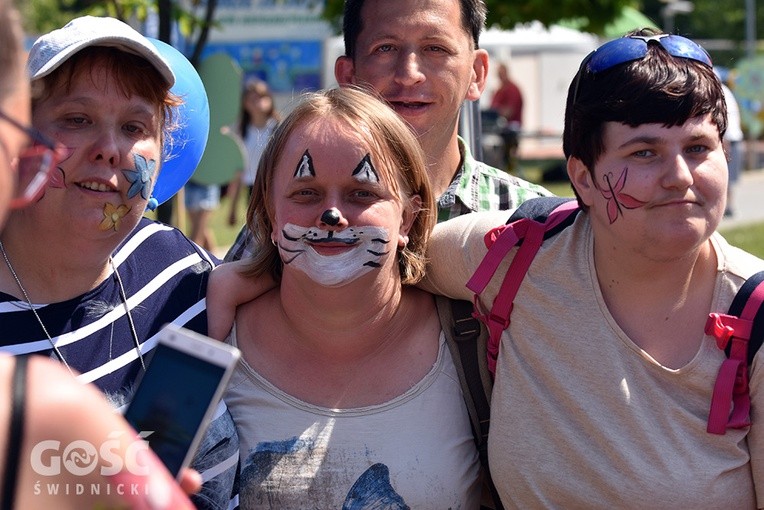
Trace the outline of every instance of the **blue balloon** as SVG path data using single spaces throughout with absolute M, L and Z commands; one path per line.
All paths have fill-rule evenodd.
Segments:
M 209 134 L 210 120 L 209 103 L 204 85 L 196 70 L 182 53 L 165 42 L 152 38 L 148 38 L 170 65 L 176 79 L 171 91 L 183 100 L 183 104 L 178 107 L 175 116 L 178 126 L 173 132 L 169 140 L 165 140 L 163 151 L 165 157 L 151 196 L 157 201 L 151 204 L 155 206 L 169 199 L 183 187 L 195 171 L 203 155 Z

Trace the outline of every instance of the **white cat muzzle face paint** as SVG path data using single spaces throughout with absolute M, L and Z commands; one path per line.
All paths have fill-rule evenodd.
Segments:
M 345 285 L 365 274 L 382 266 L 383 260 L 390 252 L 388 247 L 390 236 L 385 228 L 372 226 L 350 227 L 338 232 L 311 227 L 303 227 L 292 224 L 286 224 L 281 232 L 278 247 L 283 264 L 301 271 L 316 282 L 325 287 L 337 287 Z M 322 255 L 313 248 L 322 244 L 334 247 L 347 246 L 347 249 L 338 250 L 337 255 Z

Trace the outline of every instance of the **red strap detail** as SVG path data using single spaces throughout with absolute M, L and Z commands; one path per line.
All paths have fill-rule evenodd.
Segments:
M 764 301 L 764 282 L 761 282 L 754 290 L 749 297 L 740 316 L 743 319 L 753 321 L 761 305 Z
M 717 376 L 713 391 L 707 427 L 707 432 L 721 435 L 725 434 L 727 428 L 742 428 L 750 425 L 750 400 L 748 382 L 747 350 L 753 324 L 752 320 L 740 318 L 725 314 L 711 313 L 706 323 L 705 332 L 715 338 L 718 347 L 724 351 L 731 340 L 729 359 L 724 360 Z M 758 309 L 758 302 L 751 307 L 752 299 L 748 299 L 743 314 L 755 314 Z
M 734 382 L 733 393 L 733 407 L 727 426 L 733 429 L 743 428 L 751 425 L 750 414 L 750 409 L 751 405 L 749 391 L 749 375 L 747 363 L 743 362 L 738 367 Z
M 492 306 L 491 312 L 487 318 L 487 324 L 490 334 L 487 346 L 489 370 L 491 374 L 495 374 L 495 365 L 498 354 L 502 331 L 510 325 L 510 315 L 513 308 L 513 302 L 525 275 L 543 240 L 545 226 L 537 222 L 529 222 L 523 243 L 512 261 Z
M 741 360 L 725 359 L 721 366 L 714 387 L 706 432 L 723 436 L 730 421 L 730 409 L 732 408 L 733 392 L 735 385 L 736 376 L 741 366 Z
M 486 254 L 466 286 L 475 293 L 481 293 L 495 273 L 499 265 L 511 248 L 526 236 L 529 223 L 542 224 L 526 217 L 506 225 L 502 225 L 490 230 L 484 237 L 484 242 L 488 250 Z M 564 221 L 578 206 L 576 200 L 570 200 L 559 205 L 550 213 L 543 224 L 545 232 L 554 228 Z
M 554 228 L 564 221 L 570 214 L 572 212 L 579 208 L 576 200 L 570 200 L 559 205 L 551 212 L 544 223 L 546 232 Z
M 512 224 L 504 224 L 490 230 L 485 234 L 484 238 L 484 242 L 485 246 L 489 249 L 495 244 L 497 240 L 507 228 L 512 229 Z
M 509 303 L 509 311 L 506 318 L 495 314 L 492 312 L 481 317 L 487 325 L 489 333 L 489 338 L 487 344 L 487 355 L 488 367 L 490 374 L 495 375 L 496 366 L 502 331 L 509 327 L 510 321 L 509 317 L 513 307 L 513 303 Z
M 528 219 L 522 219 L 508 225 L 504 225 L 491 230 L 485 237 L 488 251 L 472 276 L 465 286 L 476 294 L 481 293 L 485 288 L 492 278 L 501 262 L 512 247 L 516 245 L 521 238 L 525 236 L 528 224 L 532 221 Z M 488 247 L 488 239 L 490 235 L 493 240 L 493 244 Z
M 488 367 L 490 372 L 494 376 L 502 331 L 509 327 L 514 298 L 531 263 L 543 241 L 545 232 L 555 227 L 565 220 L 578 206 L 576 201 L 568 201 L 556 207 L 548 216 L 544 223 L 524 218 L 491 230 L 483 237 L 488 251 L 472 276 L 466 286 L 475 293 L 473 300 L 475 311 L 483 310 L 479 300 L 479 294 L 485 289 L 508 252 L 523 238 L 523 242 L 511 263 L 489 313 L 473 313 L 474 316 L 485 323 L 489 332 L 487 348 Z

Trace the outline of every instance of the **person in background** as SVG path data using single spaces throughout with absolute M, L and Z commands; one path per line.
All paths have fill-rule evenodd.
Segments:
M 490 107 L 495 110 L 504 118 L 508 125 L 518 131 L 521 129 L 523 120 L 522 116 L 523 110 L 523 96 L 521 91 L 517 84 L 510 77 L 508 64 L 502 63 L 498 65 L 497 74 L 500 82 L 499 86 L 492 96 Z
M 728 124 L 724 93 L 707 51 L 687 38 L 644 29 L 603 44 L 584 59 L 568 90 L 563 141 L 568 173 L 581 209 L 572 224 L 543 242 L 516 294 L 511 322 L 501 335 L 492 396 L 488 452 L 491 473 L 505 508 L 764 508 L 764 478 L 764 374 L 760 349 L 749 371 L 750 416 L 729 416 L 730 406 L 721 406 L 720 431 L 711 412 L 716 382 L 726 355 L 717 344 L 727 331 L 722 318 L 744 281 L 764 268 L 764 261 L 728 244 L 716 230 L 725 211 L 728 171 L 722 140 Z M 428 253 L 428 290 L 463 299 L 474 297 L 465 285 L 486 253 L 485 233 L 507 221 L 507 213 L 474 213 L 440 224 L 435 228 Z M 510 250 L 480 298 L 480 313 L 491 308 L 516 249 Z
M 498 66 L 497 75 L 500 82 L 499 86 L 491 98 L 490 108 L 496 111 L 504 121 L 501 130 L 501 135 L 504 142 L 505 156 L 508 170 L 514 170 L 517 165 L 517 154 L 522 126 L 523 96 L 519 87 L 510 77 L 508 64 L 502 63 Z
M 143 218 L 163 157 L 163 146 L 176 125 L 175 111 L 181 100 L 170 91 L 175 81 L 173 70 L 151 42 L 120 20 L 87 16 L 74 19 L 64 27 L 39 37 L 30 51 L 27 66 L 33 82 L 32 125 L 64 148 L 42 195 L 26 208 L 13 210 L 0 236 L 0 351 L 18 355 L 37 353 L 55 358 L 65 370 L 83 382 L 93 382 L 118 409 L 128 404 L 136 377 L 145 367 L 145 358 L 155 346 L 157 332 L 168 322 L 206 333 L 205 293 L 209 274 L 216 260 L 172 227 Z M 238 458 L 238 442 L 230 415 L 222 402 L 191 466 L 201 473 L 205 485 L 194 500 L 199 507 L 224 508 L 229 505 Z
M 213 252 L 217 245 L 214 232 L 210 225 L 210 220 L 213 214 L 220 206 L 220 186 L 201 184 L 190 180 L 184 185 L 185 206 L 190 224 L 189 238 L 207 251 Z
M 279 122 L 280 116 L 276 108 L 273 96 L 266 82 L 258 79 L 251 79 L 246 82 L 242 96 L 241 113 L 237 131 L 246 149 L 246 165 L 243 171 L 235 176 L 228 187 L 227 193 L 231 198 L 231 206 L 228 221 L 231 226 L 238 224 L 237 209 L 242 189 L 246 190 L 246 199 L 249 204 L 259 160 L 268 141 Z
M 732 90 L 722 80 L 722 85 L 724 92 L 728 115 L 728 126 L 723 139 L 724 144 L 728 157 L 729 179 L 727 193 L 727 204 L 725 210 L 725 217 L 732 217 L 735 213 L 735 192 L 743 169 L 744 153 L 744 134 L 742 130 L 740 108 L 738 103 Z
M 122 418 L 110 406 L 95 387 L 78 383 L 60 363 L 40 356 L 16 357 L 0 353 L 0 401 L 5 403 L 0 410 L 0 509 L 72 509 L 100 507 L 191 509 L 192 505 L 161 463 Z M 0 232 L 9 210 L 24 207 L 38 198 L 61 154 L 54 142 L 30 127 L 30 88 L 24 65 L 25 58 L 19 17 L 9 0 L 0 0 L 0 65 L 4 71 L 0 79 L 0 216 Z M 97 459 L 93 470 L 83 474 L 72 474 L 63 466 L 55 473 L 43 475 L 50 463 L 39 458 L 36 464 L 33 449 L 46 441 L 61 445 L 58 454 L 71 444 L 109 445 L 113 456 L 122 463 L 114 468 L 105 458 Z M 186 472 L 183 485 L 191 492 L 197 491 L 201 483 L 198 474 Z M 54 495 L 46 490 L 53 483 L 60 489 Z M 131 467 L 126 464 L 131 454 L 137 454 Z M 93 486 L 98 486 L 99 492 L 94 495 Z M 107 495 L 106 487 L 114 490 Z M 53 453 L 52 446 L 46 453 Z
M 460 111 L 464 101 L 477 101 L 484 90 L 489 61 L 487 51 L 479 48 L 479 36 L 485 25 L 486 7 L 483 0 L 430 0 L 424 3 L 405 0 L 370 1 L 364 0 L 346 0 L 342 20 L 346 53 L 335 62 L 335 77 L 340 85 L 357 84 L 369 86 L 380 94 L 394 111 L 408 122 L 417 135 L 425 153 L 427 168 L 437 200 L 439 221 L 477 210 L 502 210 L 515 207 L 528 198 L 551 195 L 544 187 L 520 179 L 475 160 L 458 133 Z M 257 249 L 245 225 L 226 256 L 226 262 L 248 257 Z
M 235 328 L 228 341 L 242 350 L 243 360 L 232 378 L 226 395 L 242 445 L 239 499 L 243 508 L 478 508 L 480 493 L 478 458 L 454 363 L 442 333 L 433 296 L 412 286 L 422 277 L 425 262 L 422 256 L 436 215 L 420 145 L 408 128 L 381 100 L 352 87 L 341 87 L 305 96 L 277 129 L 260 162 L 247 221 L 262 248 L 248 266 L 248 276 L 254 280 L 264 277 L 278 281 L 278 287 L 237 309 Z

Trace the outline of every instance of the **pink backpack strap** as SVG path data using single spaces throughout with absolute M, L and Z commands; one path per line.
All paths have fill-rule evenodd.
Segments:
M 750 352 L 751 335 L 754 330 L 756 316 L 764 300 L 764 281 L 759 274 L 755 276 L 763 281 L 751 281 L 755 286 L 752 290 L 746 289 L 746 284 L 741 288 L 730 309 L 731 314 L 739 305 L 738 295 L 745 300 L 740 316 L 714 313 L 710 314 L 704 331 L 715 338 L 719 348 L 727 351 L 728 358 L 723 361 L 714 386 L 707 427 L 708 433 L 724 435 L 727 428 L 742 428 L 750 426 L 749 365 L 761 340 L 756 337 L 755 348 Z M 762 334 L 759 330 L 754 334 Z
M 523 218 L 493 229 L 486 234 L 485 239 L 488 252 L 467 284 L 468 288 L 474 292 L 475 316 L 485 323 L 490 333 L 487 347 L 488 365 L 490 373 L 494 375 L 502 331 L 509 326 L 514 299 L 525 275 L 544 239 L 544 234 L 559 225 L 579 209 L 575 200 L 569 200 L 555 207 L 543 223 L 529 218 Z M 479 296 L 491 280 L 500 264 L 511 248 L 518 244 L 521 239 L 522 243 L 511 263 L 489 313 L 483 313 L 479 301 Z

